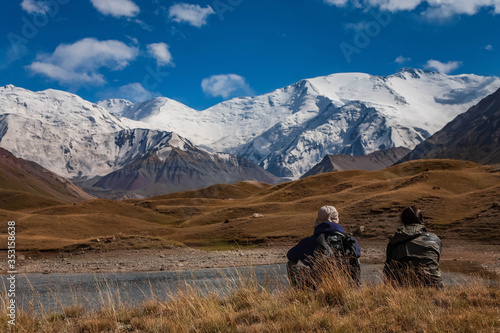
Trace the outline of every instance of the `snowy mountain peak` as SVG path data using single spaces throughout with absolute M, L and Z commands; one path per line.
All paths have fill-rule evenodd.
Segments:
M 407 78 L 420 79 L 422 75 L 427 75 L 427 76 L 440 74 L 438 73 L 440 72 L 426 70 L 410 68 L 404 68 L 395 74 L 390 76 L 396 76 L 402 78 Z
M 7 88 L 0 88 L 0 114 L 9 114 L 15 116 L 29 118 L 30 121 L 37 120 L 43 123 L 51 123 L 56 122 L 61 126 L 73 129 L 76 131 L 87 131 L 92 128 L 96 131 L 112 131 L 122 129 L 127 127 L 123 122 L 111 115 L 108 111 L 73 94 L 57 90 L 50 89 L 38 92 L 34 92 L 21 88 L 11 86 Z M 126 119 L 125 123 L 130 123 Z
M 25 89 L 12 87 L 0 88 L 0 145 L 18 157 L 33 161 L 62 176 L 91 175 L 101 175 L 111 172 L 115 167 L 115 158 L 123 153 L 114 140 L 115 134 L 133 128 L 145 128 L 147 132 L 148 125 L 124 118 L 120 119 L 112 115 L 105 109 L 97 105 L 84 100 L 78 96 L 69 93 L 51 89 L 39 92 L 33 92 Z
M 0 87 L 0 145 L 20 157 L 32 160 L 61 175 L 102 175 L 118 169 L 138 156 L 157 150 L 164 159 L 170 149 L 189 150 L 193 147 L 201 147 L 208 151 L 241 155 L 281 177 L 298 178 L 329 154 L 365 155 L 378 150 L 401 146 L 411 149 L 483 98 L 500 88 L 500 78 L 465 74 L 453 76 L 416 69 L 404 69 L 395 74 L 387 76 L 376 76 L 363 73 L 341 73 L 307 79 L 260 96 L 235 98 L 221 103 L 202 111 L 198 111 L 172 99 L 160 97 L 139 104 L 117 99 L 91 103 L 75 95 L 55 90 L 36 92 L 10 86 Z
M 110 100 L 105 100 L 97 102 L 96 104 L 106 109 L 111 113 L 116 116 L 120 117 L 130 109 L 134 107 L 134 103 L 128 100 L 122 99 L 108 99 Z
M 500 79 L 496 77 L 485 77 L 474 75 L 451 75 L 417 69 L 406 68 L 393 75 L 385 76 L 376 76 L 363 73 L 340 73 L 301 80 L 294 84 L 260 96 L 237 98 L 223 102 L 203 111 L 196 111 L 180 103 L 166 99 L 155 99 L 136 106 L 124 116 L 147 123 L 153 127 L 175 132 L 190 139 L 194 144 L 213 151 L 237 153 L 257 163 L 278 175 L 296 178 L 320 161 L 326 154 L 367 154 L 380 149 L 402 146 L 411 148 L 441 128 L 458 114 L 464 112 L 471 106 L 500 87 Z
M 151 100 L 140 103 L 131 108 L 127 109 L 123 114 L 123 116 L 132 119 L 143 119 L 147 118 L 150 119 L 163 113 L 174 113 L 178 111 L 196 112 L 196 111 L 177 101 L 164 97 L 158 97 Z

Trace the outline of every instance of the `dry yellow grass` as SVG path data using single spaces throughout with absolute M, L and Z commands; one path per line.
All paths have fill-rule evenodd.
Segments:
M 350 171 L 323 174 L 292 182 L 284 183 L 273 187 L 253 182 L 245 182 L 234 185 L 217 185 L 203 190 L 178 193 L 140 200 L 128 200 L 119 202 L 107 200 L 91 200 L 74 205 L 54 205 L 46 208 L 26 207 L 20 212 L 0 211 L 8 219 L 16 219 L 18 226 L 19 249 L 54 249 L 89 241 L 95 238 L 121 233 L 126 236 L 137 235 L 152 237 L 198 246 L 208 246 L 225 243 L 256 244 L 292 241 L 310 234 L 318 207 L 328 204 L 336 206 L 339 210 L 341 223 L 350 232 L 362 224 L 366 230 L 360 242 L 385 242 L 387 235 L 393 233 L 398 224 L 398 213 L 406 205 L 415 205 L 421 209 L 430 228 L 445 239 L 461 239 L 479 241 L 495 244 L 500 244 L 500 208 L 494 204 L 500 199 L 500 173 L 492 167 L 478 165 L 471 162 L 448 160 L 422 160 L 407 163 L 376 172 Z M 264 214 L 263 218 L 252 218 L 253 213 Z M 470 234 L 471 228 L 482 231 Z
M 242 278 L 236 283 L 230 279 L 226 280 L 226 291 L 220 296 L 205 293 L 188 287 L 166 301 L 150 299 L 135 308 L 121 304 L 119 295 L 114 294 L 112 299 L 103 297 L 100 310 L 87 310 L 79 304 L 53 312 L 19 312 L 16 324 L 16 332 L 305 332 L 498 332 L 500 328 L 500 289 L 480 284 L 446 287 L 442 291 L 431 288 L 397 288 L 381 284 L 371 284 L 353 287 L 338 273 L 328 271 L 314 291 L 310 289 L 291 289 L 285 286 L 275 286 L 271 289 L 261 286 L 252 278 Z M 3 315 L 0 319 L 0 329 L 8 331 L 7 317 Z M 4 293 L 1 298 L 0 311 L 6 312 L 6 299 Z

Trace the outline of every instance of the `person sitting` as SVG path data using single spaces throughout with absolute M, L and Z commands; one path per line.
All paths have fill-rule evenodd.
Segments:
M 319 256 L 327 259 L 327 261 L 335 265 L 340 264 L 344 270 L 348 273 L 353 281 L 358 285 L 360 278 L 360 268 L 358 259 L 361 255 L 360 248 L 353 236 L 347 235 L 344 229 L 339 223 L 338 211 L 332 206 L 322 206 L 318 212 L 318 217 L 314 225 L 314 232 L 312 236 L 303 239 L 296 245 L 289 250 L 287 254 L 288 262 L 287 269 L 291 285 L 297 287 L 314 285 L 314 271 L 318 269 L 317 264 Z
M 432 233 L 428 232 L 424 224 L 422 212 L 414 206 L 404 208 L 401 213 L 400 218 L 402 226 L 398 228 L 394 235 L 390 240 L 387 246 L 386 255 L 386 260 L 383 271 L 386 282 L 401 286 L 431 286 L 439 288 L 443 288 L 443 284 L 439 264 L 440 256 L 442 249 L 442 245 L 439 237 Z

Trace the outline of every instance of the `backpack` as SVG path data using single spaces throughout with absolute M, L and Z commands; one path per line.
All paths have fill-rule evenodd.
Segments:
M 316 242 L 316 247 L 314 253 L 314 257 L 322 256 L 328 258 L 332 258 L 334 263 L 338 265 L 347 272 L 355 283 L 359 284 L 360 276 L 360 269 L 359 256 L 356 250 L 356 241 L 352 236 L 339 232 L 333 232 L 331 233 L 323 233 L 317 236 L 315 240 Z

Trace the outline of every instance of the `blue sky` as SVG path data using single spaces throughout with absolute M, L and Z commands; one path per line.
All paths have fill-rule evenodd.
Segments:
M 109 98 L 127 98 L 136 102 L 158 96 L 170 97 L 199 110 L 236 96 L 263 94 L 306 78 L 341 72 L 362 72 L 380 75 L 392 74 L 404 67 L 430 69 L 452 74 L 470 73 L 500 76 L 500 0 L 221 0 L 199 1 L 127 0 L 11 0 L 2 2 L 0 13 L 0 85 L 10 84 L 36 91 L 51 88 L 69 91 L 93 102 Z

